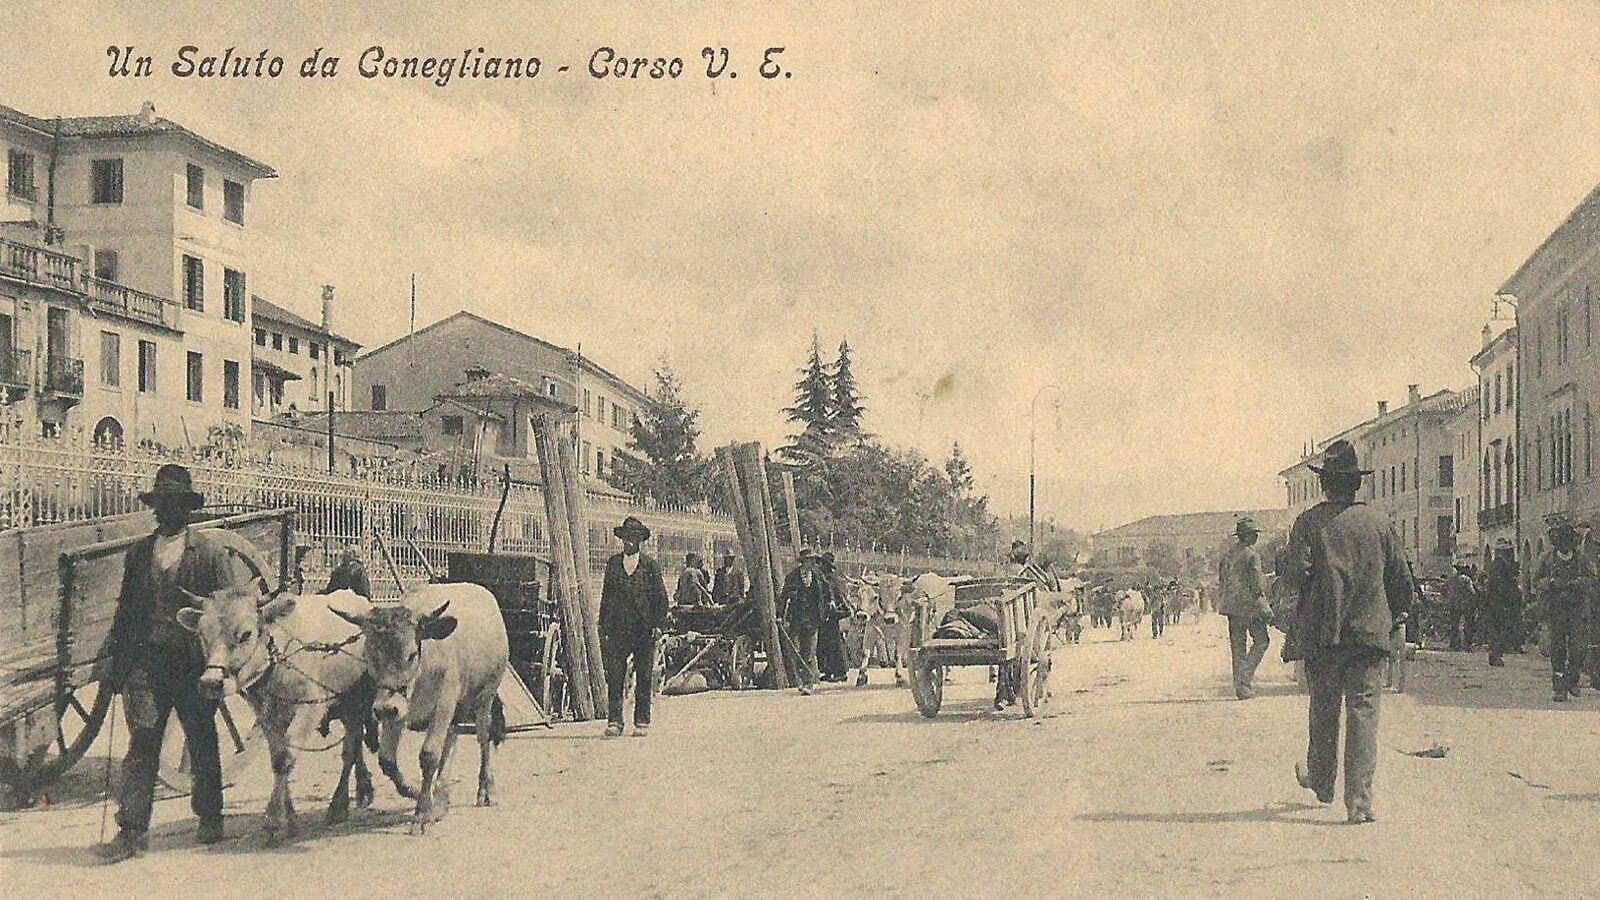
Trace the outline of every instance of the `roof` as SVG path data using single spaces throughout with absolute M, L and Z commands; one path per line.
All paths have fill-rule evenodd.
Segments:
M 1413 403 L 1406 404 L 1347 428 L 1340 432 L 1316 443 L 1316 449 L 1319 453 L 1335 441 L 1341 439 L 1354 441 L 1358 437 L 1367 435 L 1414 416 L 1425 415 L 1451 416 L 1470 408 L 1478 399 L 1478 390 L 1475 384 L 1460 391 L 1442 389 Z M 1278 473 L 1280 477 L 1285 477 L 1297 468 L 1316 461 L 1318 457 L 1314 454 L 1298 460 Z
M 362 357 L 369 357 L 403 344 L 409 339 L 463 318 L 494 328 L 547 349 L 565 354 L 570 358 L 578 358 L 584 368 L 610 381 L 616 386 L 633 396 L 634 400 L 641 403 L 648 402 L 648 397 L 644 392 L 587 357 L 582 356 L 569 349 L 530 335 L 466 310 L 460 310 L 455 313 L 408 334 L 396 338 L 364 353 Z
M 335 413 L 335 433 L 367 439 L 387 441 L 402 440 L 420 441 L 424 439 L 424 427 L 421 413 L 404 411 L 374 411 L 342 410 Z M 302 413 L 295 423 L 300 427 L 313 430 L 326 428 L 327 414 L 323 412 Z
M 1516 349 L 1518 328 L 1513 324 L 1496 335 L 1469 359 L 1469 364 L 1476 368 L 1487 362 L 1504 348 Z
M 269 361 L 253 355 L 252 360 L 252 369 L 265 375 L 269 378 L 283 380 L 301 380 L 303 376 Z
M 514 400 L 529 399 L 541 401 L 565 410 L 571 410 L 569 406 L 549 397 L 537 387 L 517 378 L 501 373 L 492 373 L 483 377 L 460 383 L 448 390 L 437 395 L 436 399 L 465 401 L 478 400 Z
M 260 317 L 272 321 L 295 326 L 314 333 L 326 335 L 331 340 L 341 342 L 358 349 L 361 345 L 353 340 L 327 330 L 320 325 L 289 310 L 256 295 L 252 295 L 252 318 Z
M 276 172 L 268 165 L 206 138 L 171 120 L 152 115 L 148 119 L 142 114 L 44 118 L 29 115 L 9 107 L 0 106 L 0 119 L 29 128 L 47 136 L 60 135 L 64 137 L 87 140 L 154 135 L 174 135 L 202 146 L 253 172 L 257 177 L 266 178 L 276 177 Z
M 1095 538 L 1173 537 L 1198 534 L 1231 535 L 1239 518 L 1248 516 L 1254 519 L 1259 530 L 1264 533 L 1288 530 L 1288 510 L 1274 508 L 1269 509 L 1205 512 L 1150 516 L 1095 534 Z
M 1522 299 L 1526 297 L 1537 284 L 1536 276 L 1545 256 L 1545 251 L 1553 245 L 1558 237 L 1577 231 L 1586 232 L 1591 238 L 1600 233 L 1600 185 L 1588 194 L 1559 226 L 1547 236 L 1535 250 L 1501 287 L 1497 293 Z

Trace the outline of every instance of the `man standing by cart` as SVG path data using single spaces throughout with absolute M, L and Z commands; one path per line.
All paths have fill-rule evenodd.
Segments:
M 156 530 L 126 550 L 122 583 L 101 673 L 121 693 L 130 735 L 123 766 L 116 821 L 120 829 L 111 841 L 95 846 L 96 854 L 112 863 L 143 855 L 146 850 L 162 742 L 170 713 L 176 712 L 186 740 L 193 773 L 192 809 L 198 817 L 197 842 L 209 845 L 223 840 L 223 796 L 216 717 L 219 698 L 202 688 L 201 678 L 207 666 L 197 637 L 178 624 L 177 612 L 190 605 L 187 594 L 206 596 L 243 582 L 249 577 L 235 571 L 228 550 L 207 532 L 187 527 L 190 513 L 203 504 L 203 496 L 193 490 L 190 473 L 184 467 L 170 463 L 159 468 L 152 489 L 140 495 L 140 500 L 155 511 Z
M 1321 467 L 1313 466 L 1326 499 L 1300 515 L 1292 527 L 1278 576 L 1299 600 L 1284 652 L 1285 661 L 1304 659 L 1310 690 L 1307 759 L 1296 764 L 1296 780 L 1322 803 L 1332 803 L 1337 772 L 1341 712 L 1346 714 L 1344 798 L 1350 824 L 1373 822 L 1373 779 L 1377 762 L 1377 723 L 1384 663 L 1393 646 L 1395 632 L 1411 610 L 1414 584 L 1400 538 L 1387 518 L 1355 499 L 1366 471 L 1359 468 L 1356 450 L 1347 440 L 1337 440 L 1328 447 Z
M 817 567 L 817 559 L 812 549 L 804 548 L 800 552 L 797 567 L 787 575 L 780 597 L 781 615 L 795 644 L 795 649 L 800 658 L 799 694 L 812 695 L 818 676 L 817 640 L 825 609 L 827 592 Z
M 711 602 L 711 593 L 709 585 L 709 577 L 703 568 L 702 559 L 698 553 L 690 552 L 685 555 L 684 569 L 677 583 L 672 602 L 677 606 L 697 607 Z
M 652 682 L 657 629 L 664 624 L 668 611 L 668 598 L 659 564 L 653 557 L 642 553 L 642 543 L 650 538 L 650 531 L 637 517 L 629 516 L 612 531 L 622 541 L 623 549 L 609 558 L 605 566 L 599 618 L 602 658 L 607 686 L 608 721 L 605 737 L 620 737 L 624 732 L 623 691 L 630 660 L 635 678 L 634 735 L 641 738 L 648 733 L 651 717 Z

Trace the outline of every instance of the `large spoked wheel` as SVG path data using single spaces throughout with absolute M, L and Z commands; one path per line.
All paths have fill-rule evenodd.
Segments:
M 536 689 L 536 698 L 542 708 L 548 715 L 559 716 L 561 711 L 553 707 L 552 701 L 559 702 L 564 697 L 566 676 L 561 664 L 562 633 L 559 622 L 551 622 L 544 630 L 542 637 L 543 646 L 540 672 Z
M 19 806 L 28 807 L 38 802 L 48 787 L 83 757 L 95 740 L 110 709 L 114 693 L 106 683 L 97 683 L 93 691 L 93 698 L 86 707 L 83 702 L 89 699 L 90 688 L 64 691 L 49 709 L 35 714 L 39 719 L 53 714 L 54 722 L 40 727 L 50 727 L 54 733 L 53 740 L 43 743 L 20 764 L 9 757 L 0 757 L 0 780 L 10 787 L 13 801 Z
M 260 736 L 253 710 L 245 699 L 237 693 L 227 695 L 219 702 L 216 721 L 223 787 L 232 786 L 239 772 L 255 758 L 266 743 Z M 174 711 L 169 717 L 161 748 L 160 765 L 157 775 L 160 782 L 181 795 L 193 791 L 193 771 L 187 742 L 177 715 Z M 335 721 L 328 737 L 324 738 L 313 729 L 307 732 L 314 744 L 295 748 L 299 752 L 316 752 L 337 746 L 342 740 L 342 723 Z
M 1023 649 L 1020 668 L 1021 683 L 1020 692 L 1024 713 L 1031 718 L 1043 716 L 1051 700 L 1050 677 L 1052 662 L 1051 646 L 1056 626 L 1055 615 L 1041 615 L 1035 619 Z
M 944 683 L 944 666 L 927 660 L 919 650 L 914 657 L 911 675 L 911 688 L 914 700 L 920 713 L 926 717 L 931 718 L 936 716 L 942 703 L 942 691 Z

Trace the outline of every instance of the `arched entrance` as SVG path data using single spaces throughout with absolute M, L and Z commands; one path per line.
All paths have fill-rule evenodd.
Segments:
M 113 417 L 107 416 L 98 422 L 93 431 L 93 440 L 96 446 L 112 448 L 120 448 L 123 443 L 123 429 L 120 423 Z

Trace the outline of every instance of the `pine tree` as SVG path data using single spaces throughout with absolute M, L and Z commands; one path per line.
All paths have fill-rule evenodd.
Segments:
M 832 395 L 833 425 L 838 436 L 860 440 L 863 436 L 860 425 L 865 408 L 861 403 L 859 388 L 851 367 L 850 348 L 847 340 L 842 340 L 839 347 L 838 356 L 830 378 Z
M 832 454 L 835 431 L 833 414 L 834 404 L 832 379 L 821 357 L 819 341 L 814 332 L 809 359 L 805 367 L 799 370 L 801 378 L 795 385 L 797 398 L 794 406 L 784 410 L 789 421 L 800 426 L 800 431 L 790 436 L 790 443 L 778 451 L 785 461 L 802 468 L 811 468 L 815 462 Z
M 656 386 L 640 414 L 633 418 L 628 452 L 620 455 L 607 480 L 615 486 L 628 491 L 638 500 L 679 507 L 692 505 L 706 500 L 710 464 L 695 448 L 700 433 L 697 423 L 699 410 L 689 407 L 682 396 L 681 384 L 669 367 L 663 366 L 655 371 Z
M 964 498 L 969 491 L 975 486 L 975 482 L 970 465 L 962 453 L 959 442 L 954 442 L 952 448 L 951 454 L 945 465 L 945 471 L 950 481 L 953 493 L 959 499 Z

